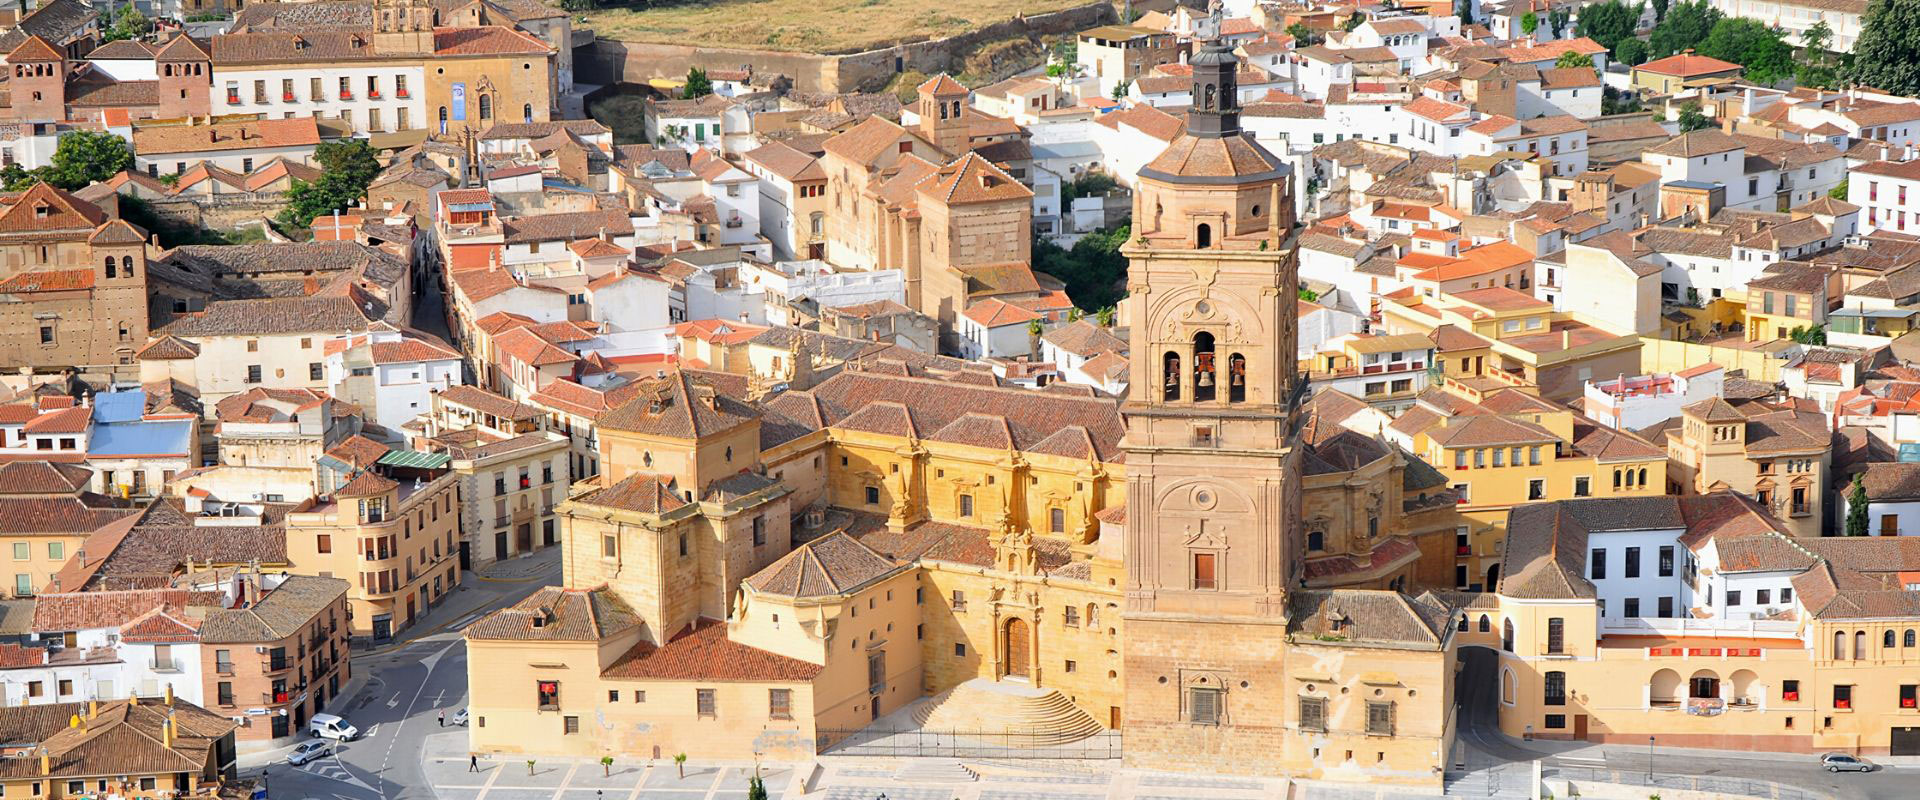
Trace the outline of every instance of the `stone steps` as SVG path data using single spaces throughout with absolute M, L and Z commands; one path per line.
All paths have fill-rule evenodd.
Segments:
M 960 762 L 936 759 L 918 758 L 898 770 L 893 776 L 895 780 L 917 786 L 931 784 L 971 783 L 978 780 L 978 774 Z
M 940 695 L 925 701 L 911 711 L 911 717 L 922 730 L 962 734 L 1007 735 L 1018 737 L 1025 746 L 1046 746 L 1075 742 L 1103 732 L 1104 727 L 1057 690 L 1000 682 L 976 680 L 963 683 Z

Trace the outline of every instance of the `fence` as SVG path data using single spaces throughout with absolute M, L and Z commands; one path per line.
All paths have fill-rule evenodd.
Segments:
M 1108 731 L 1075 741 L 1062 743 L 1057 732 L 1007 730 L 972 732 L 950 732 L 921 730 L 895 731 L 867 729 L 843 730 L 819 729 L 818 734 L 822 752 L 838 755 L 988 759 L 1119 759 L 1122 755 L 1122 742 L 1120 733 Z
M 1643 771 L 1561 766 L 1550 766 L 1544 768 L 1544 777 L 1571 781 L 1576 787 L 1581 783 L 1600 783 L 1718 793 L 1744 797 L 1766 798 L 1770 800 L 1832 800 L 1830 795 L 1764 780 L 1722 776 L 1697 776 L 1657 773 L 1650 775 Z

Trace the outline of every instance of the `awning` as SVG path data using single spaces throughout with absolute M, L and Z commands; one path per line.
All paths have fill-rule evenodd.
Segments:
M 395 467 L 433 469 L 446 466 L 452 459 L 449 455 L 442 453 L 431 453 L 414 450 L 395 449 L 388 452 L 380 457 L 376 463 Z

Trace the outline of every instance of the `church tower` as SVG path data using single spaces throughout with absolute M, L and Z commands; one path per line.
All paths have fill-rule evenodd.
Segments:
M 1226 44 L 1212 40 L 1191 58 L 1194 101 L 1181 136 L 1140 172 L 1135 197 L 1126 316 L 1131 338 L 1131 393 L 1125 405 L 1128 521 L 1123 534 L 1127 572 L 1124 724 L 1128 767 L 1260 774 L 1281 771 L 1275 738 L 1280 731 L 1280 709 L 1293 692 L 1279 677 L 1287 644 L 1289 591 L 1300 585 L 1298 415 L 1302 381 L 1296 373 L 1297 271 L 1294 250 L 1292 169 L 1240 130 L 1236 56 Z

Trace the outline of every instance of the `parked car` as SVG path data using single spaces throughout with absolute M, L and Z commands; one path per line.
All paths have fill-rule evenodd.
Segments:
M 314 739 L 300 743 L 287 756 L 286 763 L 295 766 L 299 766 L 329 755 L 333 753 L 333 744 L 326 739 Z
M 312 735 L 325 739 L 334 739 L 340 741 L 351 741 L 359 735 L 358 729 L 339 716 L 322 713 L 313 715 L 309 725 L 309 731 Z
M 456 712 L 450 719 L 451 724 L 459 726 L 468 726 L 470 717 L 469 709 L 463 707 Z
M 1871 772 L 1876 767 L 1872 763 L 1863 758 L 1841 753 L 1828 753 L 1822 756 L 1821 763 L 1827 771 L 1835 773 L 1842 771 Z

